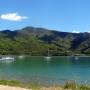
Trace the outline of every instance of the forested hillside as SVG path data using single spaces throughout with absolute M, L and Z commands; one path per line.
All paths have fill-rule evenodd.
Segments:
M 15 31 L 8 30 L 4 30 L 0 31 L 0 54 L 2 55 L 6 55 L 8 54 L 13 55 L 17 55 L 26 54 L 36 56 L 43 56 L 47 55 L 47 54 L 49 50 L 49 54 L 53 56 L 66 55 L 90 55 L 90 33 L 73 33 L 65 32 L 61 32 L 54 30 L 50 30 L 42 28 L 26 27 L 20 30 L 13 30 Z

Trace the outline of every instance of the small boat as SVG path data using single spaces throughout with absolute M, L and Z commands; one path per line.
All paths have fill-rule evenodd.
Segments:
M 45 57 L 46 60 L 49 61 L 50 61 L 51 58 L 50 53 L 48 48 L 48 55 L 46 56 Z
M 80 57 L 75 57 L 75 60 L 78 60 L 79 58 Z
M 45 62 L 48 63 L 52 62 L 51 61 L 51 57 L 49 56 L 45 56 L 47 57 L 43 57 L 45 58 Z
M 48 60 L 52 58 L 50 56 L 46 56 L 46 57 L 44 58 Z
M 20 57 L 19 55 L 19 59 L 23 59 L 25 57 L 21 55 Z
M 0 57 L 0 62 L 6 63 L 10 63 L 15 61 L 15 58 L 14 57 L 6 56 L 2 56 L 4 57 Z
M 7 57 L 2 57 L 1 56 L 0 61 L 7 60 L 14 60 L 14 57 L 11 57 L 7 56 L 9 57 L 5 56 Z

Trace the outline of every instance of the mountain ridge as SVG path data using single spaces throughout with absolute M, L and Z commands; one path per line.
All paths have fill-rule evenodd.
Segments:
M 64 56 L 71 55 L 90 55 L 90 33 L 86 32 L 82 33 L 63 32 L 59 31 L 46 29 L 42 28 L 38 28 L 27 26 L 29 27 L 25 27 L 21 29 L 12 31 L 7 29 L 7 30 L 0 31 L 0 54 L 28 54 L 30 55 L 41 56 L 39 55 L 43 56 L 47 55 L 48 48 L 50 51 L 50 55 L 55 56 L 59 56 L 66 55 Z

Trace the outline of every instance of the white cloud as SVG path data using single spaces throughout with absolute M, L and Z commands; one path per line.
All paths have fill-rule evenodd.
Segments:
M 0 19 L 4 20 L 15 21 L 20 21 L 26 19 L 27 19 L 29 18 L 25 16 L 21 16 L 17 13 L 6 13 L 8 14 L 4 14 L 0 15 Z
M 80 33 L 80 31 L 74 30 L 73 29 L 72 33 Z

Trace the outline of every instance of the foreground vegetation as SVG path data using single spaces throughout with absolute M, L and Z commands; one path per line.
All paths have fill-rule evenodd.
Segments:
M 28 55 L 26 54 L 33 56 L 46 56 L 48 54 L 48 50 L 49 50 L 49 54 L 52 56 L 59 56 L 76 55 L 90 55 L 90 33 L 74 33 L 60 32 L 52 30 L 45 29 L 41 28 L 27 27 L 25 28 L 24 28 L 20 30 L 10 31 L 11 30 L 0 31 L 0 55 L 19 55 L 24 54 Z
M 81 84 L 76 84 L 76 82 L 74 81 L 70 81 L 66 82 L 64 86 L 55 85 L 46 87 L 44 86 L 38 85 L 40 84 L 36 84 L 32 83 L 34 84 L 29 84 L 21 83 L 20 81 L 12 80 L 0 80 L 0 85 L 7 85 L 11 86 L 20 87 L 26 88 L 32 90 L 90 90 L 90 87 L 86 84 L 85 83 Z

